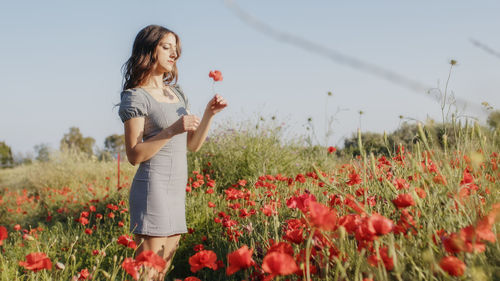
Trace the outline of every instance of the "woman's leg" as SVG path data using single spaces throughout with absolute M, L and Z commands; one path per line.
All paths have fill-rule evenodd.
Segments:
M 158 274 L 154 280 L 163 281 L 167 271 L 172 261 L 174 254 L 177 249 L 181 235 L 179 234 L 173 235 L 166 237 L 156 237 L 138 234 L 136 234 L 134 239 L 137 245 L 140 245 L 136 251 L 136 256 L 140 254 L 143 251 L 150 250 L 156 253 L 166 261 L 166 265 L 164 270 Z M 147 278 L 152 278 L 155 272 L 151 271 Z

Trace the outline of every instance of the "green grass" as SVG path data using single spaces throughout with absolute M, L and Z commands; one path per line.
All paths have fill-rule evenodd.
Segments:
M 194 246 L 200 244 L 216 253 L 227 267 L 227 254 L 247 244 L 253 250 L 253 259 L 260 268 L 270 243 L 269 239 L 282 242 L 287 219 L 305 219 L 304 242 L 292 245 L 296 256 L 302 251 L 314 249 L 309 265 L 320 269 L 318 274 L 308 274 L 304 271 L 304 280 L 361 280 L 372 277 L 376 280 L 496 280 L 500 277 L 500 246 L 498 242 L 485 242 L 485 251 L 478 253 L 462 251 L 454 255 L 466 264 L 467 268 L 462 277 L 451 277 L 439 267 L 439 260 L 447 254 L 442 243 L 433 243 L 433 236 L 439 229 L 452 233 L 475 223 L 491 210 L 493 205 L 499 202 L 499 188 L 500 172 L 496 167 L 500 159 L 493 154 L 500 152 L 495 141 L 496 134 L 477 127 L 459 128 L 454 146 L 442 148 L 424 137 L 424 132 L 414 147 L 407 147 L 402 161 L 386 157 L 391 167 L 380 165 L 381 157 L 361 150 L 360 157 L 351 157 L 340 151 L 328 155 L 326 147 L 305 145 L 299 140 L 284 141 L 282 128 L 259 123 L 257 128 L 248 124 L 217 129 L 198 153 L 189 153 L 188 160 L 191 182 L 196 181 L 195 171 L 203 175 L 204 182 L 187 194 L 186 204 L 188 227 L 194 229 L 194 233 L 183 235 L 167 280 L 196 276 L 202 280 L 242 280 L 260 272 L 258 268 L 244 269 L 227 278 L 224 268 L 217 270 L 205 268 L 196 273 L 191 273 L 188 259 L 195 254 Z M 128 189 L 136 169 L 126 162 L 121 163 L 121 185 L 117 187 L 116 162 L 101 162 L 74 152 L 66 152 L 52 156 L 50 161 L 0 171 L 0 225 L 7 228 L 9 235 L 0 248 L 0 275 L 2 280 L 69 280 L 84 268 L 93 274 L 95 280 L 132 280 L 121 267 L 122 260 L 134 255 L 134 250 L 120 245 L 116 241 L 119 236 L 128 233 Z M 366 216 L 376 212 L 399 224 L 404 209 L 396 209 L 392 201 L 400 193 L 412 193 L 416 204 L 407 208 L 415 221 L 405 234 L 398 234 L 393 231 L 376 239 L 371 246 L 359 249 L 358 239 L 340 227 L 332 231 L 320 231 L 321 235 L 308 240 L 315 228 L 307 223 L 309 216 L 296 209 L 286 207 L 287 199 L 306 193 L 314 194 L 317 200 L 335 211 L 339 217 L 355 213 L 345 204 L 330 204 L 333 195 L 345 200 L 351 195 L 359 203 L 371 198 L 377 202 L 372 206 L 365 204 Z M 51 271 L 30 272 L 17 264 L 32 252 L 45 252 L 54 264 Z M 388 247 L 389 254 L 395 257 L 393 270 L 386 270 L 382 263 L 377 266 L 370 265 L 367 258 L 383 247 Z M 229 239 L 226 228 L 213 221 L 222 210 L 238 223 L 230 230 L 242 232 L 237 240 Z M 466 167 L 470 171 L 478 188 L 468 196 L 462 198 L 456 197 L 465 186 L 461 184 Z M 249 194 L 244 198 L 227 201 L 225 192 L 230 187 Z M 97 210 L 90 213 L 88 225 L 84 226 L 74 220 L 93 205 Z M 267 217 L 260 209 L 274 202 L 278 213 Z M 320 252 L 326 253 L 335 247 L 339 256 L 324 260 L 320 258 Z M 397 177 L 405 180 L 409 185 L 408 189 L 397 190 L 394 181 Z M 216 181 L 213 194 L 207 194 L 207 174 Z M 360 175 L 361 183 L 348 185 L 349 175 L 354 172 Z M 15 231 L 14 224 L 19 224 L 35 239 L 27 240 L 22 238 L 23 230 Z M 421 163 L 430 160 L 436 165 L 437 172 L 428 172 Z M 243 207 L 256 213 L 248 217 L 238 217 Z M 434 180 L 439 173 L 447 180 L 446 186 Z M 424 198 L 417 197 L 417 188 L 423 188 L 428 195 Z M 498 239 L 498 223 L 494 223 L 490 229 Z M 277 280 L 298 280 L 300 276 L 290 275 Z M 66 266 L 63 270 L 54 268 L 57 260 Z M 366 188 L 366 194 L 359 196 L 355 195 L 360 188 Z M 280 175 L 287 179 L 277 180 L 265 175 Z M 296 181 L 297 174 L 304 174 L 305 182 Z M 93 250 L 105 251 L 105 256 L 92 254 Z M 108 203 L 120 207 L 115 211 L 108 209 Z M 94 228 L 92 235 L 85 234 L 85 228 Z M 323 184 L 318 170 L 326 173 Z M 208 201 L 215 203 L 215 208 L 208 208 Z M 108 213 L 115 213 L 115 218 L 108 218 Z M 104 215 L 102 219 L 95 218 L 98 213 Z M 246 180 L 246 185 L 238 184 L 240 180 Z M 298 265 L 305 270 L 306 262 Z M 397 156 L 396 151 L 391 150 L 391 156 Z M 117 226 L 120 221 L 125 222 L 123 227 Z M 267 185 L 256 188 L 256 183 Z

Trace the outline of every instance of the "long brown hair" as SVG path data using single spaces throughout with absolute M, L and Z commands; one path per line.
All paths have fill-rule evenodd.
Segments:
M 181 52 L 181 47 L 179 37 L 176 33 L 162 26 L 156 25 L 149 25 L 142 29 L 137 35 L 134 42 L 131 56 L 122 67 L 124 77 L 123 90 L 134 88 L 144 83 L 150 74 L 157 60 L 156 53 L 156 49 L 160 41 L 166 34 L 170 33 L 174 35 L 176 39 L 176 43 L 177 57 L 174 63 L 172 71 L 164 74 L 164 80 L 166 84 L 170 84 L 173 81 L 177 82 L 178 76 L 178 72 L 176 64 L 177 60 L 180 56 Z

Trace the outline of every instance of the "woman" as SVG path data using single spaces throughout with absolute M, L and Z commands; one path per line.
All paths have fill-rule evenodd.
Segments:
M 176 63 L 181 53 L 181 48 L 178 35 L 163 26 L 151 25 L 141 30 L 136 36 L 133 46 L 132 54 L 124 66 L 124 82 L 119 111 L 119 115 L 124 124 L 126 152 L 128 160 L 132 165 L 140 164 L 133 180 L 129 195 L 130 229 L 135 235 L 134 239 L 139 246 L 136 255 L 145 250 L 152 250 L 166 260 L 165 270 L 156 276 L 156 280 L 163 280 L 177 247 L 181 234 L 187 232 L 185 217 L 185 191 L 187 180 L 187 167 L 186 150 L 198 151 L 206 138 L 213 116 L 227 106 L 226 100 L 217 94 L 208 102 L 201 122 L 198 117 L 189 113 L 189 103 L 182 90 L 177 84 L 178 73 Z

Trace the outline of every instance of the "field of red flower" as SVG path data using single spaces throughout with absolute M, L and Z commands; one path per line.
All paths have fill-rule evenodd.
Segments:
M 191 171 L 186 191 L 188 195 L 186 201 L 189 232 L 183 236 L 167 280 L 387 280 L 500 280 L 500 245 L 498 241 L 498 222 L 500 218 L 499 182 L 500 176 L 498 150 L 479 144 L 468 149 L 443 151 L 427 149 L 420 151 L 418 144 L 412 154 L 402 147 L 391 157 L 364 154 L 347 162 L 337 161 L 334 148 L 327 148 L 327 156 L 335 168 L 324 171 L 315 166 L 308 171 L 291 174 L 265 174 L 250 178 L 243 178 L 229 186 L 221 186 L 211 173 L 210 166 L 205 163 L 202 170 Z M 137 246 L 128 232 L 128 214 L 127 203 L 130 175 L 123 175 L 121 186 L 114 187 L 109 177 L 103 182 L 108 184 L 88 183 L 79 188 L 49 187 L 35 191 L 0 188 L 0 276 L 2 280 L 141 280 L 144 271 L 164 269 L 165 262 L 153 252 L 144 252 L 136 258 L 132 258 Z

